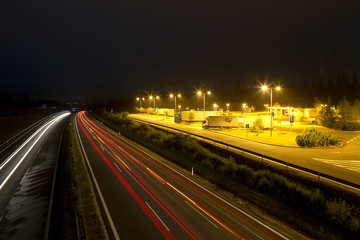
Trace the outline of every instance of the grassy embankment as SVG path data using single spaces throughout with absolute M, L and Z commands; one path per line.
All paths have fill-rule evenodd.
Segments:
M 71 125 L 67 126 L 64 133 L 62 146 L 59 160 L 54 201 L 53 216 L 50 239 L 109 239 L 94 192 L 77 138 L 76 134 L 74 116 L 71 120 Z
M 150 149 L 188 169 L 194 166 L 197 174 L 209 180 L 222 188 L 246 199 L 281 219 L 285 220 L 297 228 L 319 239 L 358 239 L 360 235 L 360 218 L 359 197 L 338 189 L 334 189 L 319 182 L 306 180 L 299 177 L 291 176 L 286 172 L 271 169 L 267 166 L 252 162 L 235 155 L 231 157 L 226 153 L 227 159 L 214 152 L 222 152 L 212 146 L 212 152 L 202 146 L 196 140 L 181 134 L 171 134 L 155 129 L 144 124 L 139 124 L 121 116 L 104 112 L 101 117 L 97 116 L 105 124 L 116 131 L 140 143 Z

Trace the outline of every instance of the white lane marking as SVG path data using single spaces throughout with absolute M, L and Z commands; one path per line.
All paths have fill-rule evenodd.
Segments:
M 49 121 L 42 126 L 35 132 L 22 144 L 21 145 L 21 146 L 16 149 L 16 151 L 11 154 L 0 166 L 0 170 L 17 154 L 28 142 L 34 138 L 36 134 L 37 134 L 44 128 L 49 124 L 55 120 L 56 119 L 53 119 Z
M 65 113 L 67 114 L 63 114 L 58 117 L 54 119 L 46 125 L 44 126 L 46 126 L 44 130 L 38 137 L 23 156 L 12 170 L 1 184 L 0 186 L 0 190 L 1 190 L 13 174 L 18 168 L 35 145 L 43 135 L 44 134 L 45 134 L 50 127 L 58 121 L 71 113 Z M 14 156 L 13 154 L 11 158 Z M 17 150 L 16 154 L 18 152 Z M 2 168 L 4 166 L 3 164 Z
M 123 171 L 118 167 L 116 163 L 115 162 L 113 163 L 117 169 L 121 172 Z
M 156 216 L 161 222 L 169 232 L 170 232 L 169 228 L 167 226 L 156 213 L 147 202 L 145 202 L 146 204 L 150 209 Z
M 360 160 L 339 160 L 327 159 L 317 158 L 313 158 L 313 160 L 321 161 L 322 162 L 346 169 L 357 172 L 360 172 Z
M 200 212 L 194 207 L 189 203 L 186 201 L 184 202 L 186 203 L 197 212 L 204 218 L 214 226 L 217 228 L 219 227 L 216 225 L 210 220 Z
M 105 150 L 101 144 L 100 146 L 103 151 L 105 151 Z
M 92 177 L 94 182 L 102 204 L 111 228 L 113 232 L 114 237 L 116 240 L 120 240 L 120 238 L 117 231 L 114 223 L 112 219 L 108 208 L 106 204 L 103 196 L 101 192 L 100 188 L 96 179 L 93 171 L 90 164 L 86 153 L 78 130 L 77 121 L 75 117 L 75 126 L 76 128 L 78 141 L 80 142 L 81 148 L 84 155 Z

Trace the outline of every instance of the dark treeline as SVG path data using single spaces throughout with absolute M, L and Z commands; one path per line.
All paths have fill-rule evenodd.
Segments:
M 357 74 L 349 77 L 342 73 L 337 76 L 336 79 L 321 80 L 309 82 L 305 81 L 301 84 L 295 82 L 279 83 L 282 88 L 281 92 L 273 91 L 273 104 L 278 103 L 284 106 L 305 107 L 314 107 L 314 103 L 317 102 L 330 103 L 337 106 L 341 100 L 345 98 L 352 102 L 356 99 L 360 99 L 360 82 Z M 244 81 L 238 81 L 235 85 L 233 91 L 222 95 L 223 99 L 230 99 L 234 102 L 247 102 L 255 105 L 257 109 L 262 108 L 263 104 L 269 103 L 269 93 L 262 93 L 259 86 L 255 86 Z
M 26 93 L 21 97 L 11 96 L 6 94 L 0 95 L 0 116 L 24 116 L 39 115 L 39 112 L 45 112 L 49 113 L 62 110 L 69 110 L 72 104 L 61 102 L 55 100 L 43 99 L 31 99 L 28 93 Z
M 275 87 L 275 84 L 281 86 L 280 92 L 273 90 L 273 106 L 277 103 L 283 106 L 302 107 L 313 107 L 318 103 L 330 104 L 336 106 L 345 98 L 351 103 L 360 98 L 360 82 L 357 73 L 350 77 L 342 73 L 338 75 L 335 79 L 307 81 L 299 83 L 294 81 L 284 82 L 276 82 L 268 87 Z M 206 110 L 212 110 L 213 103 L 217 103 L 222 109 L 226 110 L 226 103 L 230 103 L 230 109 L 234 111 L 242 110 L 242 104 L 246 102 L 248 106 L 254 106 L 256 111 L 261 111 L 265 110 L 264 104 L 270 105 L 270 91 L 263 92 L 259 83 L 246 80 L 237 80 L 232 86 L 228 86 L 228 91 L 224 92 L 220 92 L 215 89 L 211 89 L 213 94 L 206 96 Z M 182 105 L 181 110 L 192 109 L 198 109 L 202 110 L 203 106 L 203 98 L 196 95 L 195 91 L 193 92 L 185 92 L 177 91 L 182 93 L 183 97 L 176 100 L 178 105 Z M 160 99 L 156 101 L 156 107 L 165 108 L 174 108 L 174 101 L 169 98 L 167 93 L 159 92 Z M 141 106 L 145 108 L 153 106 L 153 102 L 148 100 L 149 93 L 138 94 L 138 97 L 146 97 Z M 108 107 L 115 110 L 120 103 L 124 104 L 126 101 L 114 100 L 108 101 Z M 139 107 L 139 103 L 134 98 L 131 102 L 126 102 L 127 109 L 134 111 L 134 106 Z M 133 107 L 129 107 L 131 104 Z

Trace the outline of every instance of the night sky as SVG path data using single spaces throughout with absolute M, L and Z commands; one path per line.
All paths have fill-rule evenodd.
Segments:
M 0 66 L 1 94 L 22 94 L 27 91 L 32 98 L 40 97 L 68 101 L 86 102 L 111 98 L 133 98 L 145 92 L 156 92 L 165 94 L 169 91 L 176 89 L 185 92 L 191 92 L 200 87 L 209 88 L 216 92 L 232 91 L 237 81 L 247 81 L 255 84 L 265 81 L 295 82 L 301 86 L 303 81 L 335 79 L 342 72 L 350 76 L 360 73 L 360 1 L 287 1 L 253 0 L 249 1 L 235 0 L 133 0 L 47 1 L 2 0 L 0 4 Z

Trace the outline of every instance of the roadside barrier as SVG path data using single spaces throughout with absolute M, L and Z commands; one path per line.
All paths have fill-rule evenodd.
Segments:
M 321 172 L 315 171 L 311 169 L 300 166 L 281 160 L 249 150 L 236 146 L 229 144 L 210 138 L 182 130 L 175 128 L 152 122 L 135 118 L 129 117 L 134 121 L 151 125 L 155 127 L 170 130 L 174 132 L 177 132 L 190 135 L 199 140 L 210 143 L 214 145 L 218 144 L 218 145 L 222 146 L 227 149 L 232 149 L 240 152 L 244 158 L 245 154 L 251 156 L 256 158 L 261 159 L 261 162 L 267 161 L 271 163 L 283 166 L 287 170 L 292 169 L 296 171 L 301 173 L 305 173 L 317 178 L 318 181 L 325 180 L 336 184 L 356 191 L 360 190 L 360 185 L 355 183 L 344 180 Z

